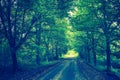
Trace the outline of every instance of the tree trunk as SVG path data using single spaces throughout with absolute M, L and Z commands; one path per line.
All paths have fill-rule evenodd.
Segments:
M 90 51 L 88 49 L 88 62 L 90 63 L 91 62 L 90 55 Z
M 11 47 L 10 50 L 11 52 L 12 60 L 13 72 L 16 72 L 18 69 L 18 65 L 16 52 L 18 51 L 16 49 Z
M 58 48 L 56 44 L 56 53 L 55 51 L 56 55 L 55 58 L 57 61 L 59 57 L 58 52 Z
M 58 60 L 59 58 L 59 54 L 60 52 L 59 51 L 58 42 L 56 42 L 55 49 L 55 55 L 56 53 L 55 59 Z M 58 52 L 59 52 L 59 53 L 58 54 Z
M 110 25 L 108 25 L 107 20 L 108 22 L 107 18 L 107 16 L 108 18 L 106 9 L 107 5 L 107 1 L 106 0 L 102 0 L 102 8 L 103 6 L 102 10 L 103 8 L 103 13 L 104 23 L 103 30 L 105 35 L 106 41 L 106 54 L 107 62 L 106 60 L 107 68 L 108 73 L 111 69 L 111 63 L 110 56 L 111 52 L 110 47 L 110 36 L 111 32 L 109 32 L 110 28 Z
M 36 64 L 39 65 L 40 63 L 39 55 L 39 51 L 37 49 L 36 56 Z
M 50 57 L 49 48 L 49 43 L 47 44 L 46 42 L 46 61 L 50 62 L 49 61 L 49 55 Z
M 93 49 L 93 54 L 94 62 L 94 66 L 96 66 L 96 53 Z
M 39 56 L 40 52 L 38 47 L 40 46 L 41 38 L 41 26 L 37 26 L 36 29 L 36 46 L 37 44 L 36 53 L 36 64 L 38 64 L 39 66 L 40 62 L 40 57 Z
M 111 52 L 110 47 L 110 40 L 108 36 L 106 36 L 106 53 L 107 57 L 106 55 L 107 59 L 107 62 L 106 60 L 107 66 L 107 71 L 110 71 L 111 69 L 111 60 L 110 56 Z
M 96 56 L 95 45 L 94 38 L 92 41 L 92 46 L 93 58 L 94 66 L 96 66 Z
M 94 66 L 96 66 L 96 54 L 95 47 L 96 45 L 94 36 L 94 32 L 93 31 L 92 38 L 92 46 L 93 58 Z
M 90 56 L 91 58 L 89 46 L 87 44 L 87 62 L 90 63 L 91 61 L 91 59 Z

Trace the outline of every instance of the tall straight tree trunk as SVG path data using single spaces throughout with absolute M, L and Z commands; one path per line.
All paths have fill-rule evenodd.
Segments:
M 96 66 L 96 54 L 95 50 L 93 50 L 93 54 L 94 62 L 94 66 Z
M 41 25 L 37 25 L 39 26 L 36 26 L 36 46 L 37 44 L 36 53 L 36 64 L 38 64 L 39 66 L 40 62 L 40 56 L 39 58 L 40 51 L 38 47 L 40 46 L 41 42 Z
M 90 52 L 88 48 L 88 60 L 89 64 L 91 61 L 90 55 L 91 57 Z
M 36 64 L 39 64 L 39 56 L 40 52 L 38 47 L 40 46 L 40 38 L 39 29 L 38 31 L 36 27 L 36 46 L 37 44 L 36 53 Z
M 18 69 L 18 65 L 16 52 L 17 52 L 16 48 L 12 47 L 10 48 L 12 60 L 13 72 L 16 72 Z
M 108 15 L 106 10 L 107 4 L 107 0 L 102 0 L 102 6 L 103 12 L 104 24 L 103 22 L 104 26 L 103 24 L 103 29 L 106 40 L 106 54 L 107 62 L 106 60 L 107 69 L 108 73 L 111 69 L 111 61 L 110 57 L 111 53 L 110 46 L 110 34 L 112 33 L 109 32 L 110 28 L 110 26 L 107 22 L 107 16 L 108 18 L 107 14 Z
M 50 62 L 49 61 L 49 57 L 50 55 L 49 48 L 49 43 L 45 43 L 46 47 L 46 61 Z
M 93 58 L 94 66 L 96 66 L 96 57 L 95 44 L 94 37 L 93 35 L 92 44 L 93 48 L 92 46 Z
M 59 57 L 58 52 L 58 48 L 57 43 L 55 47 L 56 47 L 55 51 L 56 50 L 55 54 L 56 53 L 55 59 L 58 60 Z
M 107 62 L 106 60 L 107 66 L 107 71 L 110 71 L 111 69 L 111 60 L 110 56 L 111 54 L 110 45 L 110 41 L 109 36 L 106 36 L 106 53 L 107 57 L 106 55 L 107 59 Z
M 96 55 L 95 46 L 96 42 L 95 44 L 94 32 L 92 34 L 92 46 L 93 58 L 94 66 L 96 66 Z
M 36 55 L 36 64 L 39 65 L 40 63 L 40 62 L 39 59 L 40 61 L 39 56 L 39 50 L 37 48 Z
M 90 50 L 88 44 L 87 47 L 87 54 L 88 54 L 87 58 L 87 62 L 90 63 L 91 61 L 91 57 L 90 59 L 91 54 L 90 56 Z
M 90 37 L 90 32 L 87 31 L 86 33 L 87 35 L 87 40 L 86 45 L 87 57 L 87 62 L 90 63 L 91 62 L 91 58 L 90 49 L 90 42 L 89 35 Z

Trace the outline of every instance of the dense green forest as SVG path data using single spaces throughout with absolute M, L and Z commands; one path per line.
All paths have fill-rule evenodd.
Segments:
M 31 65 L 36 66 L 41 65 L 46 62 L 52 62 L 50 61 L 60 60 L 65 54 L 69 53 L 70 50 L 79 54 L 78 58 L 83 60 L 84 61 L 101 70 L 112 71 L 118 74 L 119 74 L 120 70 L 120 0 L 0 0 L 0 68 L 4 70 L 4 67 L 12 67 L 13 71 L 16 71 L 22 67 L 29 65 L 28 67 Z

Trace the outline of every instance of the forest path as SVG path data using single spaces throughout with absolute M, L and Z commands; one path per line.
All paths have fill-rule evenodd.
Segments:
M 34 80 L 116 80 L 111 78 L 113 77 L 110 77 L 101 73 L 97 71 L 93 68 L 86 64 L 81 61 L 77 61 L 76 59 L 67 59 L 69 60 L 64 60 L 63 63 L 53 68 L 43 75 L 44 76 L 39 77 L 36 79 Z

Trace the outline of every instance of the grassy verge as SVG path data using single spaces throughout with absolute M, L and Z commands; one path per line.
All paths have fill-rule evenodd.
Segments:
M 120 80 L 120 69 L 116 69 L 112 67 L 111 70 L 112 71 L 108 73 L 106 70 L 107 66 L 103 63 L 105 62 L 100 62 L 100 64 L 97 63 L 97 65 L 95 67 L 93 63 L 89 63 L 83 60 L 79 60 L 83 62 L 84 62 L 93 68 L 102 73 L 104 73 L 108 75 L 109 76 L 113 77 L 114 79 L 115 80 Z
M 93 64 L 88 64 L 90 65 L 97 70 L 101 72 L 103 72 L 107 73 L 108 74 L 107 75 L 111 76 L 117 80 L 119 80 L 120 78 L 120 69 L 114 69 L 112 66 L 111 71 L 111 72 L 108 73 L 108 72 L 106 72 L 106 67 L 108 66 L 104 65 L 100 65 L 100 64 L 96 66 L 93 66 Z

